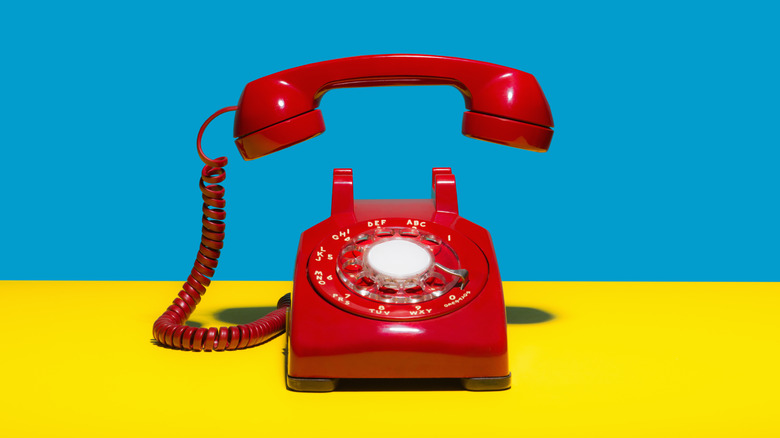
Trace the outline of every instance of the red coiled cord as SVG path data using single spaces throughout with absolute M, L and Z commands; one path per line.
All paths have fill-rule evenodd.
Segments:
M 290 306 L 290 297 L 288 293 L 277 302 L 277 309 L 252 323 L 229 327 L 196 328 L 184 325 L 205 293 L 217 266 L 225 235 L 225 211 L 224 188 L 219 184 L 224 181 L 226 176 L 224 168 L 227 164 L 227 157 L 220 157 L 212 160 L 203 153 L 201 145 L 202 136 L 209 123 L 218 116 L 229 111 L 235 111 L 238 107 L 232 106 L 218 110 L 204 122 L 199 131 L 197 139 L 197 151 L 204 164 L 199 184 L 203 200 L 202 235 L 200 248 L 190 275 L 173 303 L 155 322 L 153 328 L 153 335 L 156 340 L 166 346 L 184 350 L 209 351 L 233 350 L 252 346 L 262 343 L 284 331 L 287 308 Z

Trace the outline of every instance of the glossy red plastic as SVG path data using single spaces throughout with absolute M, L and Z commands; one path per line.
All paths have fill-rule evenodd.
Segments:
M 508 385 L 506 321 L 501 281 L 491 240 L 487 231 L 459 216 L 454 177 L 448 168 L 435 168 L 433 172 L 433 200 L 353 200 L 351 169 L 335 169 L 332 216 L 302 234 L 297 257 L 292 304 L 288 316 L 288 381 L 349 378 L 504 378 Z M 355 294 L 337 275 L 335 264 L 329 262 L 341 247 L 351 244 L 364 230 L 396 226 L 407 227 L 435 235 L 452 247 L 457 255 L 458 267 L 469 269 L 469 281 L 461 288 L 454 288 L 443 295 L 425 302 L 387 305 Z M 414 313 L 421 307 L 432 311 L 419 316 Z M 387 314 L 375 312 L 380 306 L 389 309 Z
M 247 84 L 239 101 L 235 118 L 234 133 L 237 145 L 244 159 L 255 159 L 313 137 L 325 131 L 321 113 L 316 109 L 323 95 L 330 89 L 356 87 L 412 85 L 452 85 L 463 94 L 467 111 L 464 115 L 463 134 L 470 137 L 533 151 L 546 151 L 551 141 L 553 122 L 548 103 L 536 79 L 528 73 L 498 65 L 466 59 L 427 55 L 392 54 L 352 57 L 316 63 L 290 69 L 261 78 Z

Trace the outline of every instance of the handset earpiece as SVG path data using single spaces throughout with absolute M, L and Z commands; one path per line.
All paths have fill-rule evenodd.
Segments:
M 373 55 L 339 59 L 316 63 L 290 69 L 261 78 L 247 84 L 239 101 L 234 128 L 235 141 L 244 159 L 251 160 L 283 149 L 316 136 L 325 131 L 321 112 L 316 109 L 324 93 L 335 88 L 408 85 L 452 85 L 463 94 L 468 111 L 464 115 L 462 133 L 469 137 L 533 151 L 546 151 L 551 143 L 553 122 L 548 104 L 541 89 L 533 76 L 521 71 L 493 64 L 458 58 L 424 55 Z
M 518 70 L 503 67 L 503 71 L 493 72 L 493 77 L 486 81 L 473 81 L 470 90 L 472 94 L 472 105 L 463 117 L 462 133 L 468 137 L 532 151 L 543 152 L 549 148 L 553 133 L 553 122 L 549 107 L 540 86 L 532 75 Z
M 547 152 L 552 139 L 553 132 L 550 128 L 514 120 L 471 111 L 466 111 L 463 117 L 462 131 L 463 135 L 472 138 L 538 152 Z
M 235 142 L 242 156 L 246 160 L 255 159 L 273 153 L 317 136 L 325 131 L 324 121 L 320 110 L 315 109 L 259 130 L 246 136 L 237 138 Z

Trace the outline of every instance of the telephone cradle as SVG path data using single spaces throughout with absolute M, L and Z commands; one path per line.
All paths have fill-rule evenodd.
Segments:
M 192 327 L 185 324 L 205 293 L 216 270 L 225 237 L 225 157 L 208 158 L 200 144 L 207 125 L 219 115 L 235 110 L 234 129 L 235 144 L 244 160 L 256 159 L 312 138 L 326 131 L 318 105 L 326 92 L 338 88 L 415 85 L 449 85 L 462 92 L 466 107 L 461 130 L 467 137 L 543 153 L 551 143 L 553 122 L 548 103 L 536 79 L 530 74 L 504 66 L 460 58 L 426 55 L 395 54 L 351 57 L 300 66 L 262 77 L 246 85 L 237 105 L 218 110 L 203 123 L 196 138 L 197 151 L 204 164 L 199 185 L 203 200 L 202 237 L 194 266 L 174 301 L 153 324 L 153 336 L 158 343 L 169 348 L 198 351 L 217 351 L 249 348 L 287 331 L 287 388 L 300 391 L 330 391 L 337 388 L 339 379 L 459 379 L 468 390 L 497 390 L 510 388 L 507 348 L 506 319 L 501 282 L 491 238 L 486 230 L 459 216 L 455 180 L 450 168 L 433 168 L 432 200 L 354 200 L 352 169 L 334 170 L 331 217 L 301 234 L 295 268 L 293 292 L 278 300 L 277 309 L 251 323 L 228 327 Z
M 306 391 L 327 391 L 335 389 L 338 378 L 459 378 L 467 390 L 492 390 L 509 388 L 510 382 L 507 355 L 506 321 L 501 282 L 490 236 L 485 229 L 459 216 L 455 180 L 449 168 L 433 168 L 433 199 L 419 200 L 353 200 L 352 169 L 335 169 L 334 174 L 331 217 L 302 233 L 297 258 L 292 302 L 287 321 L 287 384 L 290 389 Z

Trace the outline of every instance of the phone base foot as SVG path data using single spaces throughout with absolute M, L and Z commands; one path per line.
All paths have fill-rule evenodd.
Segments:
M 335 390 L 338 383 L 339 379 L 321 378 L 300 378 L 294 377 L 287 375 L 287 386 L 290 390 L 302 392 L 330 392 Z
M 460 379 L 464 389 L 471 391 L 492 391 L 509 389 L 511 386 L 511 372 L 509 375 L 501 377 L 491 377 L 469 378 L 464 378 Z

